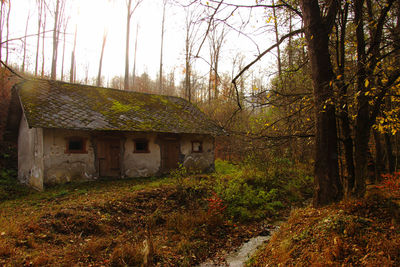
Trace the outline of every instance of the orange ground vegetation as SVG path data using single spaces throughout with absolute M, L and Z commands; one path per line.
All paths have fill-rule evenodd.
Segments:
M 145 254 L 149 254 L 148 259 L 156 266 L 192 266 L 212 257 L 241 244 L 243 240 L 258 235 L 262 229 L 260 224 L 235 225 L 224 220 L 220 217 L 209 214 L 207 210 L 207 199 L 209 195 L 200 188 L 189 187 L 178 190 L 174 185 L 168 184 L 151 188 L 145 185 L 143 189 L 137 190 L 140 182 L 130 181 L 115 181 L 83 185 L 64 187 L 60 190 L 32 194 L 15 200 L 10 200 L 0 203 L 0 266 L 70 266 L 74 265 L 85 266 L 139 266 L 143 263 Z M 146 246 L 153 249 L 146 252 Z
M 397 199 L 378 187 L 370 188 L 365 199 L 359 200 L 346 201 L 320 209 L 308 208 L 293 210 L 289 219 L 271 239 L 269 243 L 254 256 L 250 263 L 251 266 L 323 266 L 327 265 L 338 266 L 400 266 L 400 207 Z

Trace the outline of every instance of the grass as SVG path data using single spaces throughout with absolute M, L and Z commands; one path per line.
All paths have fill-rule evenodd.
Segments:
M 278 178 L 292 176 L 288 181 L 294 181 L 299 175 L 288 168 L 279 167 L 279 172 L 275 173 L 269 168 L 267 173 L 251 166 L 241 164 L 235 165 L 224 161 L 216 160 L 216 173 L 210 174 L 188 174 L 183 168 L 178 169 L 169 176 L 133 179 L 123 179 L 115 180 L 105 179 L 89 182 L 76 182 L 50 187 L 42 192 L 33 191 L 19 184 L 15 178 L 15 173 L 10 172 L 0 179 L 0 189 L 9 188 L 13 190 L 11 195 L 6 192 L 4 199 L 0 199 L 0 265 L 35 265 L 39 266 L 66 265 L 101 265 L 110 266 L 141 265 L 146 259 L 161 266 L 193 266 L 215 256 L 222 256 L 225 252 L 240 245 L 247 239 L 258 235 L 265 230 L 263 225 L 284 214 L 291 204 L 289 200 L 290 193 Z M 222 193 L 228 189 L 238 197 L 230 198 Z M 309 181 L 306 180 L 299 185 L 294 183 L 290 190 L 296 190 Z M 281 198 L 286 208 L 273 204 Z M 230 208 L 241 211 L 237 216 L 231 212 Z M 264 201 L 268 202 L 266 207 Z
M 71 183 L 47 188 L 42 192 L 33 191 L 8 178 L 7 186 L 12 185 L 15 194 L 8 196 L 0 201 L 0 265 L 20 266 L 25 265 L 43 266 L 64 265 L 74 265 L 137 266 L 143 263 L 147 254 L 147 259 L 160 266 L 191 266 L 199 263 L 212 256 L 219 251 L 228 249 L 233 245 L 239 245 L 243 239 L 252 237 L 262 230 L 258 224 L 250 224 L 234 225 L 223 218 L 210 215 L 207 211 L 208 207 L 207 201 L 215 179 L 214 175 L 194 175 L 184 177 L 178 182 L 172 176 L 134 179 L 110 180 L 105 179 L 91 182 Z M 150 248 L 145 254 L 145 247 Z

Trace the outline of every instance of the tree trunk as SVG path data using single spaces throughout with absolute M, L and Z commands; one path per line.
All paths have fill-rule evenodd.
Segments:
M 63 47 L 62 60 L 61 77 L 61 81 L 65 80 L 64 79 L 64 69 L 65 55 L 66 39 L 66 34 L 68 22 L 68 20 L 67 20 L 64 26 L 63 39 Z
M 276 43 L 280 42 L 279 41 L 278 26 L 276 13 L 276 9 L 277 8 L 273 7 L 273 17 L 274 21 L 275 39 Z M 280 45 L 277 45 L 277 54 L 278 70 L 278 74 L 281 79 L 282 76 L 282 66 L 280 52 Z M 291 63 L 291 60 L 290 51 L 289 52 L 289 67 Z M 289 44 L 288 46 L 289 50 L 291 50 L 290 38 L 289 40 Z M 275 4 L 274 0 L 272 0 L 272 5 L 275 6 Z M 291 17 L 290 19 L 290 28 L 291 26 Z
M 348 105 L 347 101 L 348 87 L 345 82 L 345 53 L 346 31 L 346 26 L 348 14 L 348 8 L 349 4 L 345 3 L 343 10 L 341 10 L 340 17 L 341 23 L 340 34 L 339 31 L 339 27 L 337 27 L 338 49 L 337 47 L 337 61 L 340 78 L 338 79 L 337 83 L 339 90 L 339 112 L 341 131 L 342 136 L 345 155 L 347 173 L 347 177 L 345 181 L 344 180 L 345 191 L 347 195 L 350 195 L 354 186 L 355 169 L 354 165 L 353 148 L 353 140 L 351 134 L 350 122 L 348 112 Z
M 129 52 L 130 34 L 130 30 L 131 10 L 131 6 L 132 0 L 129 0 L 128 3 L 127 11 L 126 30 L 126 41 L 125 60 L 125 69 L 124 86 L 124 90 L 129 90 Z
M 40 33 L 42 21 L 43 3 L 44 0 L 40 0 L 38 3 L 38 23 L 37 40 L 36 50 L 35 65 L 35 76 L 39 75 L 38 74 L 39 58 L 40 40 Z
M 162 17 L 161 34 L 161 39 L 160 58 L 159 79 L 159 93 L 162 94 L 163 92 L 163 51 L 164 33 L 165 15 L 166 3 L 168 2 L 165 0 L 163 2 L 163 13 Z
M 44 10 L 44 18 L 42 28 L 43 28 L 42 41 L 42 59 L 41 74 L 42 79 L 44 76 L 45 58 L 45 36 L 47 17 L 45 10 L 46 9 L 42 9 Z
M 73 48 L 71 55 L 71 60 L 70 77 L 70 83 L 76 82 L 75 81 L 75 76 L 76 78 L 75 69 L 76 71 L 75 62 L 75 53 L 76 49 L 77 33 L 77 25 L 75 25 L 74 43 Z
M 58 44 L 59 40 L 58 35 L 59 31 L 58 30 L 59 18 L 60 0 L 57 0 L 56 2 L 55 19 L 53 31 L 53 49 L 52 58 L 51 75 L 51 79 L 55 80 L 56 79 L 57 65 Z
M 99 67 L 97 81 L 97 86 L 101 86 L 102 82 L 101 81 L 101 76 L 102 66 L 104 51 L 107 38 L 107 34 L 108 33 L 104 32 L 103 37 L 102 47 L 101 52 L 99 64 Z
M 132 82 L 132 86 L 134 89 L 135 84 L 136 74 L 136 64 L 137 48 L 137 44 L 139 29 L 139 25 L 138 23 L 136 29 L 135 44 L 134 61 L 133 65 Z
M 314 93 L 316 125 L 315 144 L 315 155 L 314 186 L 314 192 L 313 205 L 317 207 L 325 205 L 341 200 L 343 193 L 338 168 L 337 139 L 337 131 L 336 124 L 335 107 L 333 103 L 333 89 L 330 83 L 334 78 L 329 51 L 329 36 L 330 32 L 329 25 L 323 20 L 317 0 L 301 0 L 300 3 L 303 14 L 303 18 L 309 56 L 311 65 Z M 334 0 L 331 5 L 337 4 Z
M 6 41 L 8 41 L 9 37 L 9 24 L 11 23 L 9 23 L 11 7 L 11 1 L 8 1 L 8 5 L 7 18 L 7 23 L 6 27 L 7 25 Z M 5 59 L 6 64 L 8 64 L 9 52 L 9 45 L 7 42 L 6 49 L 6 61 Z
M 4 1 L 1 1 L 0 4 L 0 32 L 2 33 L 3 31 L 4 26 L 3 19 L 4 3 Z M 2 60 L 2 45 L 3 47 L 2 42 L 3 42 L 2 38 L 2 34 L 1 34 L 0 35 L 0 60 Z
M 28 27 L 29 23 L 30 13 L 29 13 L 27 18 L 25 32 L 23 48 L 23 55 L 22 70 L 23 74 L 25 72 L 25 68 L 26 52 L 26 42 Z
M 386 133 L 384 135 L 385 143 L 387 158 L 387 164 L 389 173 L 393 173 L 395 170 L 395 158 L 393 154 L 392 144 L 390 136 L 390 134 Z
M 366 188 L 367 166 L 368 162 L 367 155 L 370 133 L 369 102 L 368 104 L 369 98 L 365 95 L 366 89 L 365 85 L 366 75 L 366 71 L 365 67 L 366 61 L 364 32 L 363 15 L 363 8 L 364 0 L 356 0 L 354 8 L 356 29 L 357 49 L 357 91 L 360 92 L 357 98 L 358 104 L 357 118 L 355 128 L 355 180 L 353 194 L 357 197 L 361 197 L 364 195 Z
M 383 158 L 384 160 L 384 155 L 379 132 L 377 130 L 373 130 L 375 145 L 375 182 L 379 182 L 381 179 L 381 174 L 383 173 L 384 169 L 384 163 Z

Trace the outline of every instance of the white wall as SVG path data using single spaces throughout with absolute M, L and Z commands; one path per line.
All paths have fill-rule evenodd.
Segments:
M 21 119 L 18 138 L 18 177 L 21 182 L 25 183 L 34 188 L 39 190 L 43 189 L 44 166 L 43 165 L 43 130 L 40 128 L 35 128 L 29 129 L 27 122 L 24 114 Z
M 48 185 L 62 183 L 77 180 L 91 180 L 97 178 L 98 172 L 96 168 L 96 162 L 95 151 L 93 144 L 96 137 L 96 132 L 59 129 L 29 129 L 24 118 L 21 122 L 19 138 L 19 179 L 23 182 L 27 183 L 36 188 L 43 189 L 43 184 Z M 161 162 L 161 152 L 160 145 L 162 141 L 159 138 L 157 133 L 125 133 L 119 135 L 123 141 L 121 168 L 122 177 L 145 177 L 154 176 L 160 174 Z M 196 169 L 204 172 L 214 170 L 214 138 L 210 136 L 204 135 L 182 134 L 180 141 L 180 158 L 183 159 L 183 165 L 189 169 Z M 86 139 L 86 149 L 87 153 L 66 153 L 66 148 L 68 137 L 80 137 Z M 134 140 L 143 138 L 149 141 L 149 153 L 134 153 Z M 192 148 L 192 141 L 201 141 L 203 149 L 202 153 L 193 153 Z
M 188 169 L 198 170 L 204 172 L 209 172 L 214 170 L 214 161 L 215 157 L 214 152 L 214 137 L 206 135 L 200 135 L 186 134 L 182 135 L 181 142 L 181 152 L 184 156 L 183 165 Z M 201 153 L 196 153 L 192 152 L 192 141 L 201 141 L 203 149 Z
M 90 132 L 86 131 L 80 131 L 57 129 L 44 129 L 44 170 L 45 168 L 44 177 L 44 184 L 54 184 L 63 183 L 76 180 L 90 180 L 96 178 L 95 160 L 93 146 L 90 137 Z M 87 153 L 66 153 L 67 141 L 69 137 L 78 137 L 86 139 L 86 147 Z
M 161 163 L 160 145 L 157 142 L 157 134 L 153 133 L 130 133 L 125 135 L 126 139 L 124 149 L 124 173 L 126 177 L 143 177 L 152 176 L 156 175 L 159 171 Z M 142 138 L 149 140 L 149 153 L 134 153 L 134 139 L 139 139 Z

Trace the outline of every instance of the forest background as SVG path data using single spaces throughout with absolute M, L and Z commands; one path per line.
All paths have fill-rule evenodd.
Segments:
M 235 1 L 159 1 L 160 14 L 151 18 L 157 26 L 159 37 L 158 48 L 151 48 L 151 54 L 158 55 L 158 62 L 149 64 L 155 74 L 149 74 L 143 65 L 150 56 L 140 50 L 155 42 L 146 40 L 147 30 L 142 35 L 140 18 L 151 17 L 145 11 L 147 1 L 133 0 L 104 2 L 114 7 L 120 5 L 121 25 L 102 30 L 96 43 L 97 59 L 85 58 L 86 53 L 78 52 L 85 42 L 78 34 L 88 16 L 76 20 L 76 1 L 54 0 L 32 2 L 27 16 L 14 22 L 14 1 L 1 0 L 1 57 L 4 66 L 10 66 L 20 74 L 3 71 L 3 77 L 40 77 L 128 90 L 181 96 L 196 104 L 230 134 L 218 140 L 217 156 L 239 161 L 248 159 L 257 164 L 283 159 L 307 169 L 314 164 L 314 205 L 319 206 L 338 201 L 346 197 L 361 197 L 365 194 L 367 182 L 379 181 L 382 173 L 396 172 L 398 164 L 399 132 L 400 46 L 400 4 L 393 0 L 378 1 L 370 0 L 338 1 L 293 0 L 281 1 L 249 1 L 245 4 Z M 1 127 L 4 132 L 10 92 L 8 84 L 13 83 L 13 78 L 5 78 L 1 87 L 2 115 Z M 174 49 L 166 47 L 169 34 L 173 35 L 177 32 L 181 33 L 178 49 L 174 61 L 170 57 Z M 107 46 L 117 28 L 125 34 L 125 38 L 119 41 L 119 48 Z M 120 59 L 119 63 L 102 64 L 107 54 Z M 104 18 L 115 9 L 99 6 L 100 17 Z M 24 33 L 14 36 L 13 26 L 25 25 Z M 171 17 L 177 18 L 176 31 L 169 30 Z M 123 73 L 111 76 L 104 71 L 110 67 Z

